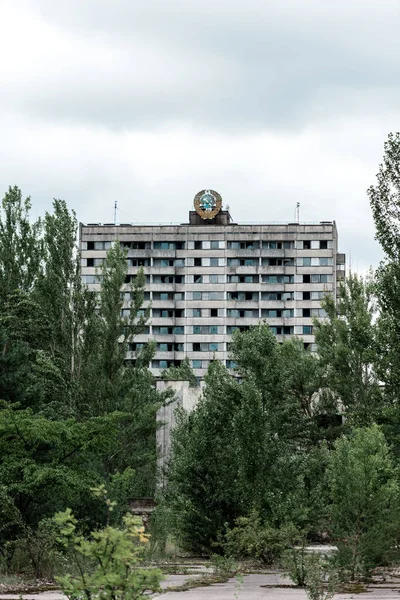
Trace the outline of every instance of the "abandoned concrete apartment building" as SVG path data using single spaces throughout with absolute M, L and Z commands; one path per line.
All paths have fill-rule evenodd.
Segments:
M 345 276 L 345 255 L 338 252 L 338 236 L 335 222 L 243 224 L 233 222 L 228 210 L 223 210 L 221 196 L 213 190 L 204 190 L 195 195 L 194 210 L 189 211 L 189 222 L 180 224 L 80 224 L 80 244 L 82 255 L 82 276 L 89 289 L 99 289 L 99 276 L 96 270 L 105 258 L 107 250 L 116 239 L 127 249 L 128 279 L 133 278 L 142 265 L 146 278 L 145 307 L 151 302 L 151 320 L 145 332 L 131 341 L 128 359 L 135 360 L 135 353 L 150 337 L 156 341 L 156 354 L 151 365 L 152 372 L 157 376 L 171 364 L 178 365 L 187 356 L 197 377 L 202 380 L 211 360 L 219 359 L 230 369 L 235 368 L 228 351 L 231 337 L 236 329 L 245 330 L 265 319 L 279 342 L 291 335 L 299 337 L 307 348 L 314 352 L 313 317 L 324 317 L 321 300 L 325 293 L 336 295 L 338 281 Z M 126 310 L 128 310 L 129 293 L 126 289 Z

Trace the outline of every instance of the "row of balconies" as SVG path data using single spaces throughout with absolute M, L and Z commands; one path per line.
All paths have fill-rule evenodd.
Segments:
M 188 257 L 195 258 L 202 258 L 206 256 L 210 258 L 225 257 L 263 257 L 288 258 L 313 256 L 332 257 L 334 254 L 334 249 L 277 249 L 259 248 L 257 249 L 242 249 L 238 250 L 232 249 L 176 250 L 142 249 L 129 249 L 127 252 L 127 258 L 184 258 Z M 107 250 L 82 250 L 82 258 L 105 258 Z

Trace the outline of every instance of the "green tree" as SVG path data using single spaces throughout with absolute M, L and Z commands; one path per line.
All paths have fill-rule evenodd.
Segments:
M 195 374 L 189 363 L 189 360 L 186 356 L 181 362 L 179 366 L 172 365 L 168 368 L 163 370 L 160 378 L 167 380 L 184 380 L 189 381 L 190 387 L 198 387 L 198 382 Z
M 333 536 L 338 548 L 338 562 L 345 575 L 352 580 L 369 573 L 372 568 L 378 565 L 386 564 L 396 545 L 398 522 L 398 510 L 399 490 L 395 470 L 388 446 L 383 434 L 376 424 L 368 428 L 355 429 L 350 436 L 343 437 L 335 442 L 335 448 L 329 458 L 327 474 L 331 501 L 331 515 Z
M 351 272 L 339 288 L 337 301 L 331 295 L 327 295 L 321 303 L 327 314 L 327 319 L 314 321 L 315 335 L 321 367 L 324 372 L 322 384 L 326 394 L 331 397 L 332 403 L 337 405 L 337 412 L 346 412 L 346 423 L 361 426 L 367 425 L 375 420 L 382 407 L 382 395 L 377 373 L 379 369 L 379 359 L 376 322 L 377 310 L 375 292 L 375 283 L 371 275 L 364 279 Z
M 379 317 L 377 321 L 377 337 L 379 345 L 380 360 L 378 374 L 380 380 L 383 384 L 383 393 L 385 401 L 385 406 L 380 418 L 387 438 L 395 449 L 397 456 L 400 456 L 400 439 L 398 434 L 400 421 L 399 401 L 400 375 L 400 346 L 398 341 L 400 334 L 400 246 L 399 227 L 400 205 L 400 133 L 391 133 L 385 143 L 383 160 L 376 178 L 376 184 L 369 188 L 368 193 L 376 228 L 376 238 L 384 251 L 384 257 L 376 272 L 376 276 Z
M 41 240 L 41 233 L 42 225 L 41 221 L 31 222 L 29 213 L 31 206 L 30 197 L 23 200 L 21 192 L 17 186 L 9 188 L 1 203 L 0 218 L 0 313 L 3 312 L 9 296 L 17 290 L 30 291 L 42 266 L 43 252 Z
M 232 357 L 236 362 L 241 381 L 234 377 L 217 361 L 212 363 L 207 374 L 202 398 L 191 415 L 181 412 L 173 435 L 171 464 L 168 473 L 167 502 L 176 518 L 176 531 L 181 544 L 196 551 L 210 551 L 216 544 L 220 546 L 227 528 L 232 528 L 237 518 L 246 516 L 254 509 L 264 524 L 277 528 L 291 521 L 298 526 L 312 528 L 324 511 L 324 491 L 318 482 L 321 478 L 322 450 L 319 446 L 320 433 L 312 410 L 318 388 L 319 362 L 297 342 L 292 341 L 279 345 L 267 325 L 263 324 L 247 332 L 234 334 L 232 345 Z

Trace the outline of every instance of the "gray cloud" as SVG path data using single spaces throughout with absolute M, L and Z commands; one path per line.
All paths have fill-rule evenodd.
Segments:
M 9 83 L 0 101 L 4 109 L 69 123 L 91 123 L 116 129 L 157 127 L 164 123 L 182 122 L 206 129 L 239 132 L 264 128 L 283 130 L 302 128 L 311 122 L 322 122 L 335 116 L 355 113 L 368 115 L 383 110 L 399 110 L 400 92 L 397 82 L 400 75 L 400 39 L 397 32 L 399 5 L 389 0 L 374 1 L 338 0 L 334 3 L 322 3 L 318 0 L 248 0 L 245 4 L 238 0 L 179 0 L 116 0 L 112 2 L 101 0 L 72 0 L 64 1 L 38 0 L 28 3 L 45 43 L 50 27 L 46 50 L 35 57 L 34 47 L 27 97 L 25 80 L 17 77 Z
M 388 131 L 397 130 L 400 116 L 398 0 L 338 0 L 329 3 L 318 0 L 114 0 L 3 0 L 0 4 L 0 128 L 0 193 L 15 183 L 32 196 L 36 215 L 50 208 L 52 197 L 65 198 L 83 222 L 111 222 L 115 199 L 119 205 L 119 221 L 185 222 L 195 193 L 208 186 L 219 191 L 237 221 L 292 221 L 296 202 L 301 202 L 301 217 L 303 221 L 337 220 L 341 249 L 347 253 L 355 270 L 366 271 L 370 263 L 376 266 L 381 258 L 365 190 L 374 180 Z

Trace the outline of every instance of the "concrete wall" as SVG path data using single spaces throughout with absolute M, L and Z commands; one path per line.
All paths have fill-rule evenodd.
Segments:
M 176 423 L 175 412 L 178 406 L 189 412 L 193 410 L 197 404 L 202 392 L 202 387 L 190 388 L 188 381 L 182 381 L 178 380 L 174 381 L 157 380 L 157 391 L 163 391 L 169 388 L 173 390 L 175 399 L 170 402 L 159 409 L 157 413 L 157 420 L 161 425 L 157 432 L 157 445 L 159 453 L 158 466 L 160 476 L 159 487 L 163 487 L 165 479 L 164 473 L 169 455 L 171 443 L 171 433 Z

